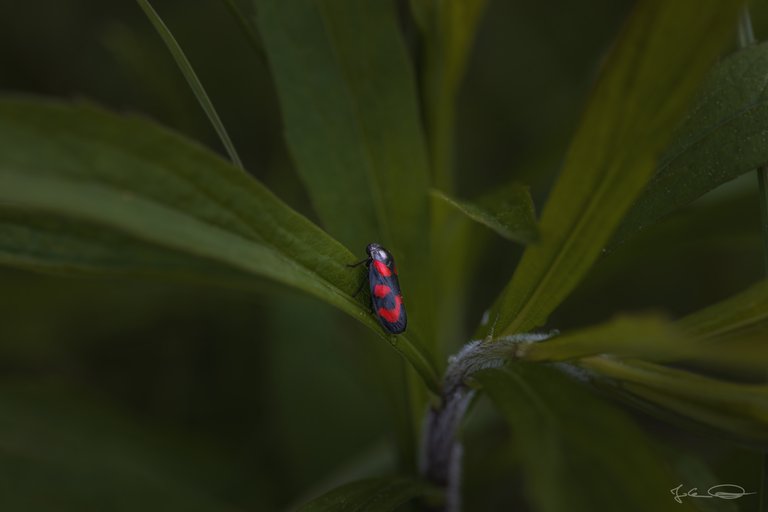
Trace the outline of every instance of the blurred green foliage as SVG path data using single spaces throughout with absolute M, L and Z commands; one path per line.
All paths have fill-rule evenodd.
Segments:
M 395 472 L 402 463 L 403 425 L 413 421 L 403 386 L 407 371 L 397 354 L 371 332 L 322 303 L 269 283 L 245 284 L 243 276 L 227 273 L 228 288 L 187 279 L 65 277 L 2 268 L 0 280 L 0 509 L 9 511 L 88 510 L 275 510 L 292 507 L 348 481 Z M 554 181 L 600 65 L 633 2 L 604 0 L 521 3 L 490 0 L 480 20 L 456 106 L 455 179 L 459 197 L 476 197 L 511 181 L 530 184 L 535 204 L 542 206 Z M 3 92 L 86 98 L 114 110 L 149 117 L 224 154 L 219 142 L 173 61 L 134 2 L 43 1 L 0 4 L 0 88 Z M 549 322 L 562 330 L 605 321 L 619 311 L 658 309 L 676 318 L 730 296 L 762 278 L 755 177 L 748 175 L 714 192 L 602 257 Z M 155 1 L 155 6 L 185 51 L 218 110 L 248 170 L 290 206 L 316 222 L 328 219 L 313 208 L 284 142 L 278 97 L 264 52 L 245 36 L 223 2 Z M 496 510 L 525 505 L 527 475 L 518 468 L 536 464 L 536 456 L 482 398 L 475 403 L 466 431 L 465 499 L 467 510 Z M 691 485 L 734 481 L 752 491 L 758 487 L 759 456 L 734 439 L 642 415 L 633 418 L 659 441 L 659 456 Z M 468 340 L 481 315 L 510 277 L 521 249 L 480 229 L 464 235 L 467 289 L 449 323 L 452 342 Z M 419 62 L 415 25 L 404 24 L 408 55 Z M 768 30 L 768 8 L 758 5 L 753 13 L 758 38 Z M 747 497 L 716 510 L 738 510 L 756 503 Z M 147 261 L 177 263 L 171 255 L 146 253 Z M 680 482 L 669 480 L 669 488 L 647 490 L 661 500 Z M 578 416 L 600 412 L 604 402 L 578 410 Z M 127 240 L 106 238 L 111 246 L 135 249 Z M 210 268 L 209 261 L 186 260 L 191 269 Z M 443 356 L 457 348 L 448 343 L 432 354 Z M 613 437 L 608 429 L 595 434 L 594 443 Z M 537 489 L 532 502 L 547 502 L 546 492 Z M 452 233 L 470 230 L 456 219 Z M 247 14 L 253 10 L 249 2 L 235 2 Z M 345 212 L 335 212 L 332 222 L 343 223 Z M 32 222 L 36 217 L 19 213 L 16 219 Z M 536 435 L 536 422 L 521 427 Z M 408 5 L 396 2 L 403 19 Z M 7 215 L 1 227 L 15 226 Z

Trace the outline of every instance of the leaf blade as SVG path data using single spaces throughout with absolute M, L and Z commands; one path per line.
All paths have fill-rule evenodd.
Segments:
M 535 222 L 535 214 L 531 197 L 528 188 L 521 185 L 514 185 L 505 189 L 503 195 L 481 203 L 476 203 L 455 199 L 438 190 L 431 190 L 432 196 L 462 213 L 470 219 L 490 229 L 507 240 L 523 243 L 530 243 L 536 240 L 538 233 Z
M 152 6 L 149 0 L 136 0 L 157 32 L 163 40 L 177 65 L 187 82 L 190 89 L 194 94 L 221 141 L 231 160 L 238 168 L 245 169 L 230 137 L 206 91 L 185 54 L 168 27 Z
M 655 154 L 667 141 L 686 101 L 732 30 L 740 2 L 685 2 L 667 3 L 651 0 L 639 4 L 606 66 L 570 148 L 563 170 L 545 207 L 540 224 L 542 238 L 540 244 L 528 248 L 512 279 L 502 293 L 492 311 L 490 324 L 482 333 L 492 329 L 502 334 L 526 331 L 544 322 L 549 314 L 577 284 L 595 260 L 652 173 Z M 692 9 L 702 14 L 684 31 L 688 39 L 680 41 L 680 24 L 688 23 Z
M 768 153 L 760 142 L 768 131 L 765 121 L 768 104 L 766 100 L 764 77 L 768 68 L 768 42 L 742 49 L 729 56 L 715 67 L 702 85 L 694 107 L 660 160 L 658 170 L 635 203 L 612 240 L 612 245 L 620 244 L 635 232 L 651 225 L 656 221 L 722 184 L 743 174 L 754 170 L 768 162 Z
M 115 229 L 134 238 L 286 284 L 325 300 L 373 329 L 406 357 L 432 390 L 438 390 L 436 372 L 421 346 L 409 336 L 392 337 L 385 335 L 365 304 L 351 297 L 359 283 L 359 276 L 345 265 L 356 258 L 338 242 L 282 202 L 266 188 L 210 152 L 142 119 L 116 116 L 88 106 L 21 100 L 0 100 L 0 182 L 0 200 L 6 207 L 57 215 Z
M 417 480 L 401 477 L 386 477 L 361 480 L 343 485 L 330 491 L 300 507 L 297 512 L 328 512 L 332 511 L 347 512 L 365 511 L 378 512 L 387 512 L 395 509 L 413 499 L 430 493 L 430 487 L 426 484 Z
M 666 463 L 646 436 L 628 417 L 555 370 L 538 366 L 517 364 L 511 367 L 483 370 L 475 376 L 508 423 L 519 443 L 520 461 L 526 476 L 525 491 L 530 502 L 543 512 L 585 511 L 612 509 L 619 501 L 626 510 L 675 510 L 680 506 L 672 500 L 664 489 L 674 487 L 675 478 L 669 471 Z M 647 489 L 659 489 L 658 494 Z

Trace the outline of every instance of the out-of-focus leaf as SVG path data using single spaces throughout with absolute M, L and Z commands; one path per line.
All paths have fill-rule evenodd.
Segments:
M 520 185 L 507 188 L 503 197 L 498 197 L 496 201 L 489 201 L 480 204 L 454 199 L 437 190 L 432 191 L 432 195 L 464 214 L 471 219 L 489 228 L 506 239 L 523 243 L 530 243 L 536 239 L 537 233 L 533 203 L 527 187 Z
M 658 315 L 637 315 L 635 316 L 620 316 L 605 324 L 578 330 L 538 343 L 523 345 L 521 349 L 521 358 L 532 361 L 560 361 L 576 359 L 587 356 L 606 353 L 617 355 L 652 358 L 667 358 L 673 355 L 692 351 L 690 339 L 670 321 Z
M 447 2 L 436 0 L 410 0 L 413 16 L 422 33 L 423 45 L 423 69 L 421 78 L 430 151 L 432 156 L 433 184 L 448 193 L 453 193 L 453 161 L 456 99 L 477 26 L 485 9 L 487 0 L 458 0 Z
M 524 477 L 524 486 L 527 497 L 537 510 L 545 512 L 612 510 L 619 506 L 622 510 L 643 511 L 685 510 L 670 498 L 669 492 L 677 480 L 656 448 L 631 419 L 555 369 L 519 364 L 511 367 L 484 370 L 474 375 L 508 423 L 516 439 Z
M 739 192 L 723 199 L 701 202 L 661 221 L 651 229 L 640 232 L 627 243 L 617 247 L 594 265 L 584 280 L 558 309 L 552 321 L 559 326 L 592 324 L 604 321 L 606 313 L 620 308 L 629 311 L 656 309 L 664 311 L 679 311 L 682 305 L 686 312 L 704 308 L 751 285 L 759 276 L 761 255 L 758 202 L 754 192 L 754 181 L 743 184 L 753 189 L 747 193 Z M 712 279 L 713 262 L 718 262 L 717 280 Z
M 432 389 L 437 389 L 435 371 L 423 351 L 406 336 L 392 337 L 385 334 L 365 303 L 352 297 L 361 276 L 345 265 L 357 259 L 337 241 L 291 209 L 260 184 L 214 154 L 142 119 L 116 116 L 88 106 L 13 100 L 0 102 L 0 207 L 5 211 L 33 212 L 39 217 L 65 217 L 68 223 L 82 222 L 82 226 L 100 225 L 90 240 L 97 242 L 105 229 L 117 231 L 121 239 L 127 238 L 217 263 L 254 276 L 265 277 L 296 288 L 336 306 L 368 326 L 395 346 L 415 367 Z M 29 266 L 30 232 L 18 236 L 18 264 Z M 7 239 L 4 260 L 9 263 L 14 242 Z M 50 245 L 50 232 L 44 232 L 39 239 Z M 62 251 L 49 254 L 53 266 Z M 71 254 L 76 248 L 64 248 Z
M 214 128 L 233 163 L 242 170 L 243 165 L 231 140 L 213 104 L 188 59 L 171 32 L 151 5 L 148 0 L 137 0 L 138 4 L 163 40 L 203 110 Z
M 739 50 L 717 65 L 703 85 L 697 101 L 672 143 L 665 152 L 659 164 L 658 170 L 625 218 L 612 243 L 620 243 L 634 232 L 650 225 L 660 218 L 688 203 L 725 182 L 768 163 L 768 106 L 765 77 L 768 72 L 768 42 Z
M 579 365 L 613 381 L 619 389 L 673 414 L 734 435 L 742 440 L 768 446 L 768 386 L 761 384 L 746 384 L 730 382 L 694 374 L 687 371 L 665 367 L 657 364 L 638 361 L 618 361 L 601 357 L 593 357 L 580 360 Z
M 695 361 L 723 369 L 736 369 L 750 371 L 768 368 L 768 345 L 765 341 L 767 328 L 757 332 L 742 332 L 714 340 L 692 334 L 679 325 L 658 315 L 627 315 L 618 317 L 607 323 L 574 331 L 539 343 L 521 345 L 517 350 L 517 356 L 528 361 L 549 362 L 572 360 L 602 354 L 664 362 L 681 361 Z
M 102 402 L 83 397 L 81 392 L 58 383 L 51 385 L 40 382 L 22 385 L 5 382 L 0 389 L 0 509 L 10 511 L 42 512 L 51 510 L 79 512 L 115 510 L 222 512 L 240 509 L 215 496 L 235 474 L 236 465 L 209 446 L 177 432 L 159 432 L 140 425 L 119 411 L 112 410 Z
M 344 485 L 328 492 L 299 508 L 299 512 L 355 512 L 359 511 L 386 512 L 393 510 L 414 498 L 435 493 L 429 485 L 421 481 L 400 477 L 387 477 L 362 480 Z
M 499 334 L 527 331 L 545 322 L 550 312 L 572 291 L 599 255 L 623 217 L 652 174 L 656 155 L 667 142 L 699 81 L 727 41 L 733 30 L 740 2 L 719 0 L 666 2 L 662 0 L 650 0 L 638 3 L 617 45 L 607 61 L 570 148 L 560 177 L 551 193 L 540 222 L 541 242 L 528 248 L 511 281 L 503 291 L 491 312 L 490 321 L 481 334 L 492 330 Z
M 32 270 L 74 274 L 144 275 L 166 278 L 170 277 L 188 280 L 200 279 L 242 286 L 255 282 L 253 277 L 226 266 L 207 260 L 149 244 L 102 226 L 29 212 L 0 209 L 0 262 Z
M 368 242 L 377 241 L 391 246 L 405 273 L 407 258 L 414 258 L 413 249 L 421 246 L 426 231 L 428 167 L 425 146 L 420 128 L 414 76 L 397 25 L 394 7 L 391 3 L 368 0 L 309 1 L 256 0 L 257 20 L 280 100 L 288 145 L 317 212 L 329 232 L 350 247 L 363 249 Z
M 763 281 L 740 293 L 723 301 L 683 318 L 679 323 L 684 330 L 693 335 L 704 337 L 717 337 L 731 334 L 735 331 L 746 330 L 761 325 L 768 330 L 768 281 Z
M 428 217 L 428 159 L 422 130 L 414 76 L 399 28 L 394 3 L 375 0 L 302 0 L 287 2 L 280 0 L 256 0 L 257 22 L 280 101 L 287 142 L 298 171 L 324 227 L 344 244 L 360 254 L 369 242 L 379 242 L 392 251 L 396 259 L 409 314 L 409 333 L 429 343 L 434 342 L 430 292 Z

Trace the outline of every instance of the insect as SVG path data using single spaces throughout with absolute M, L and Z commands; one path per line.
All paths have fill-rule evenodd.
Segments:
M 368 269 L 368 280 L 370 287 L 371 301 L 373 312 L 379 320 L 384 329 L 393 334 L 399 334 L 406 330 L 407 317 L 402 297 L 394 259 L 390 252 L 378 244 L 372 243 L 366 247 L 367 258 L 349 266 L 354 267 L 364 263 Z

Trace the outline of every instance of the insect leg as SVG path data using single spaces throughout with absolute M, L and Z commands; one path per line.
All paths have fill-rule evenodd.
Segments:
M 371 258 L 366 258 L 358 262 L 350 264 L 348 264 L 345 266 L 353 268 L 358 266 L 369 261 L 370 259 Z

